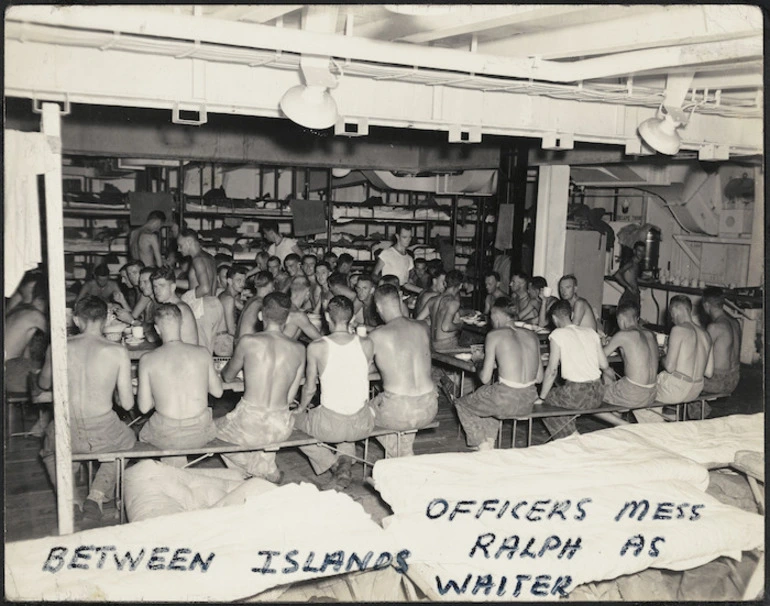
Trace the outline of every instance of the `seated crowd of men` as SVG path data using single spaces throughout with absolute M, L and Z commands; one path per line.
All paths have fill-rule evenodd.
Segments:
M 356 442 L 370 435 L 374 426 L 400 431 L 424 427 L 437 415 L 438 396 L 431 352 L 451 352 L 459 346 L 462 273 L 409 255 L 410 228 L 399 227 L 394 246 L 381 254 L 372 275 L 353 273 L 350 255 L 300 255 L 296 242 L 280 234 L 277 225 L 268 221 L 261 226 L 271 248 L 257 253 L 255 269 L 236 264 L 221 266 L 203 249 L 194 230 L 178 231 L 178 250 L 191 261 L 180 277 L 170 265 L 148 266 L 138 257 L 122 268 L 128 292 L 118 297 L 115 283 L 95 272 L 95 286 L 86 285 L 77 297 L 72 318 L 81 333 L 68 339 L 67 353 L 73 453 L 129 449 L 137 438 L 113 410 L 113 400 L 126 411 L 134 408 L 131 366 L 126 348 L 103 337 L 110 300 L 119 319 L 143 329 L 148 340 L 162 343 L 139 360 L 136 402 L 140 414 L 154 410 L 137 437 L 164 450 L 200 447 L 216 437 L 248 448 L 284 441 L 296 427 L 335 448 L 302 447 L 317 475 L 331 470 L 333 486 L 349 486 Z M 659 403 L 689 402 L 703 390 L 729 393 L 736 388 L 739 372 L 740 327 L 723 309 L 724 298 L 719 288 L 704 291 L 703 306 L 711 321 L 706 330 L 701 326 L 687 297 L 673 296 L 669 309 L 673 325 L 661 373 L 656 336 L 640 324 L 637 302 L 623 301 L 617 308 L 618 332 L 602 346 L 591 304 L 577 295 L 577 278 L 564 275 L 558 286 L 559 299 L 549 296 L 545 279 L 514 272 L 506 295 L 497 273 L 489 272 L 483 280 L 488 293 L 484 306 L 492 326 L 485 339 L 485 356 L 475 352 L 482 387 L 453 401 L 471 448 L 493 448 L 498 419 L 526 414 L 539 399 L 562 408 L 591 409 L 606 401 L 633 408 Z M 22 376 L 37 370 L 40 389 L 51 389 L 51 354 L 32 339 L 46 333 L 44 281 L 36 274 L 25 279 L 9 303 L 6 332 L 7 368 Z M 256 451 L 223 455 L 226 465 L 280 483 L 274 452 Z M 99 517 L 116 484 L 114 466 L 102 464 L 82 509 L 88 516 Z M 208 396 L 221 397 L 224 384 L 243 374 L 244 395 L 229 414 L 213 420 Z M 155 258 L 158 216 L 151 216 L 136 239 L 137 255 Z M 394 434 L 380 437 L 387 456 L 412 455 L 414 433 L 397 440 Z M 42 457 L 54 482 L 54 423 L 46 425 Z M 544 369 L 538 335 L 520 322 L 551 328 L 549 361 Z M 574 419 L 545 419 L 553 438 L 575 433 Z M 220 374 L 215 369 L 212 352 L 228 345 L 233 355 Z M 620 350 L 626 374 L 617 381 L 606 357 Z M 382 381 L 382 391 L 370 401 L 369 374 L 377 372 Z M 663 420 L 647 408 L 636 411 L 637 420 Z M 185 457 L 168 457 L 163 462 L 184 466 Z M 310 408 L 318 390 L 320 382 L 320 405 Z

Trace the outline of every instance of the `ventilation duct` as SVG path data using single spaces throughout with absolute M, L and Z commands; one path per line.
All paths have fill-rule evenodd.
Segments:
M 687 230 L 697 233 L 715 236 L 719 234 L 719 214 L 717 210 L 721 208 L 722 190 L 721 179 L 717 173 L 707 173 L 696 165 L 689 166 L 681 182 L 674 182 L 669 186 L 645 186 L 645 188 L 662 196 L 668 203 L 669 207 L 679 221 Z
M 393 190 L 426 192 L 449 195 L 458 194 L 467 194 L 489 196 L 496 194 L 497 182 L 497 170 L 467 170 L 457 174 L 433 174 L 421 176 L 400 176 L 388 171 L 362 171 L 366 177 L 375 188 L 386 190 Z

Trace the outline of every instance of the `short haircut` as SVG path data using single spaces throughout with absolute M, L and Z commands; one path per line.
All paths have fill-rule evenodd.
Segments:
M 96 277 L 110 276 L 110 272 L 109 267 L 105 264 L 100 264 L 95 266 L 93 270 L 93 275 Z
M 559 281 L 559 285 L 562 281 L 568 280 L 572 280 L 576 288 L 578 284 L 578 281 L 575 275 L 571 274 L 567 274 L 567 275 L 562 276 Z
M 358 278 L 358 282 L 365 281 L 372 283 L 370 284 L 375 284 L 374 278 L 371 274 L 367 274 L 361 273 Z
M 147 222 L 155 219 L 159 220 L 164 223 L 166 222 L 166 216 L 164 212 L 159 210 L 154 210 L 147 214 Z
M 674 295 L 670 300 L 669 304 L 669 308 L 681 307 L 685 309 L 688 313 L 692 313 L 692 303 L 690 299 L 686 296 L 682 295 Z
M 501 281 L 501 277 L 499 273 L 495 271 L 490 271 L 486 272 L 484 277 L 494 277 L 496 281 L 500 282 Z
M 347 286 L 347 279 L 346 275 L 338 272 L 333 272 L 329 277 L 327 282 L 330 287 L 343 286 Z
M 274 279 L 272 275 L 269 271 L 259 271 L 254 277 L 254 283 L 255 287 L 260 288 L 268 285 L 269 284 L 273 283 Z
M 530 284 L 535 288 L 539 290 L 548 286 L 547 281 L 544 277 L 540 276 L 536 276 L 531 279 Z
M 401 233 L 403 231 L 408 231 L 411 233 L 413 230 L 413 226 L 410 224 L 399 224 L 395 226 L 396 228 L 395 234 L 397 235 Z
M 375 304 L 379 302 L 384 303 L 388 302 L 396 304 L 400 306 L 401 299 L 400 296 L 399 289 L 391 284 L 384 284 L 376 288 L 374 295 Z
M 216 253 L 214 256 L 215 261 L 218 266 L 224 264 L 231 264 L 233 261 L 233 256 L 228 254 L 222 253 Z
M 236 274 L 240 274 L 245 275 L 249 272 L 245 266 L 238 264 L 233 264 L 228 270 L 227 274 L 227 278 L 234 278 Z
M 722 288 L 712 286 L 704 289 L 703 294 L 703 302 L 714 306 L 719 307 L 723 306 L 725 302 L 724 292 Z
M 157 280 L 162 279 L 172 282 L 176 282 L 176 275 L 174 269 L 170 267 L 164 266 L 156 269 L 151 276 L 151 281 L 154 282 Z
M 25 272 L 20 283 L 20 286 L 25 286 L 25 285 L 39 281 L 43 276 L 41 272 L 37 270 L 32 270 Z
M 515 320 L 518 316 L 518 314 L 512 299 L 506 296 L 502 296 L 495 299 L 492 305 L 492 309 L 496 309 L 504 313 L 511 319 Z
M 258 261 L 263 258 L 268 263 L 271 257 L 266 251 L 262 250 L 259 250 L 255 256 L 255 260 Z M 280 262 L 280 258 L 276 257 L 275 258 Z
M 135 266 L 140 268 L 140 269 L 145 267 L 144 263 L 140 260 L 131 260 L 126 263 L 121 269 L 121 271 L 126 271 L 130 268 Z
M 618 304 L 616 312 L 616 316 L 619 316 L 623 314 L 629 315 L 633 318 L 638 319 L 640 314 L 640 308 L 638 304 L 634 301 L 625 301 Z
M 264 319 L 281 324 L 285 323 L 289 315 L 291 307 L 291 299 L 289 295 L 282 292 L 274 292 L 264 296 L 262 312 Z
M 633 246 L 633 249 L 636 249 L 638 247 L 642 247 L 646 249 L 646 243 L 643 241 L 636 241 Z
M 224 263 L 226 264 L 222 264 L 217 267 L 217 273 L 218 273 L 223 270 L 224 270 L 229 273 L 231 266 L 230 264 Z
M 351 300 L 344 296 L 339 295 L 333 297 L 329 302 L 327 308 L 329 315 L 333 322 L 337 324 L 349 322 L 353 315 L 354 306 Z
M 289 261 L 295 261 L 300 264 L 301 260 L 300 256 L 295 253 L 290 253 L 285 257 L 284 261 L 284 265 Z
M 346 253 L 342 253 L 338 258 L 338 266 L 347 263 L 352 264 L 354 261 L 353 257 L 350 254 Z
M 182 320 L 182 313 L 177 305 L 170 303 L 159 303 L 155 305 L 153 317 L 153 321 L 158 324 L 166 321 L 173 320 L 181 324 Z
M 431 262 L 427 267 L 427 271 L 429 275 L 432 279 L 437 279 L 442 275 L 446 275 L 446 271 L 441 263 L 435 264 Z
M 278 222 L 273 220 L 265 220 L 260 223 L 260 231 L 263 232 L 270 231 L 275 233 L 279 233 L 279 229 Z
M 140 277 L 147 274 L 152 274 L 155 272 L 157 268 L 153 266 L 146 266 L 148 267 L 143 267 L 140 272 Z
M 524 280 L 527 285 L 529 284 L 530 280 L 530 276 L 526 273 L 522 271 L 516 271 L 511 274 L 511 280 L 515 277 L 517 277 Z
M 550 314 L 553 318 L 560 317 L 566 319 L 571 319 L 572 313 L 572 309 L 570 304 L 568 300 L 559 300 L 551 306 Z
M 414 259 L 414 264 L 415 266 L 419 264 L 422 265 L 427 265 L 427 262 L 425 258 L 421 257 Z
M 267 260 L 268 265 L 272 262 L 276 262 L 280 265 L 282 264 L 280 258 L 274 255 L 273 256 L 269 256 L 268 261 Z
M 311 287 L 310 281 L 303 275 L 299 275 L 292 280 L 290 286 L 290 291 L 293 293 L 306 291 L 310 289 Z
M 76 302 L 73 311 L 73 315 L 87 322 L 96 322 L 106 320 L 108 311 L 108 304 L 102 299 L 93 295 L 89 295 Z
M 325 261 L 319 261 L 316 265 L 316 270 L 322 267 L 324 267 L 328 270 L 331 271 L 331 268 L 329 264 Z
M 193 229 L 185 227 L 185 228 L 180 229 L 178 238 L 191 238 L 197 241 L 199 240 L 197 232 Z
M 301 260 L 303 264 L 306 260 L 312 259 L 317 265 L 318 260 L 317 256 L 313 254 L 304 254 Z
M 32 294 L 33 300 L 40 299 L 47 300 L 48 296 L 48 282 L 46 276 L 42 274 L 39 274 L 38 278 L 34 285 Z
M 463 282 L 464 278 L 462 273 L 458 270 L 452 270 L 447 273 L 446 278 L 446 284 L 447 288 L 451 288 L 456 286 L 460 286 Z
M 338 259 L 338 256 L 333 252 L 328 252 L 324 254 L 323 258 L 324 260 L 329 259 Z
M 397 276 L 391 274 L 381 276 L 379 283 L 380 285 L 387 284 L 392 284 L 393 286 L 400 287 L 400 282 Z

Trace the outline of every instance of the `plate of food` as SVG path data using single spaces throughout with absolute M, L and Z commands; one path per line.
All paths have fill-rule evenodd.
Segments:
M 126 337 L 124 341 L 126 345 L 135 346 L 139 345 L 145 342 L 145 338 L 143 337 L 139 338 L 131 336 L 127 337 Z
M 472 354 L 470 353 L 459 353 L 454 355 L 454 357 L 460 360 L 465 361 L 471 361 L 472 359 Z

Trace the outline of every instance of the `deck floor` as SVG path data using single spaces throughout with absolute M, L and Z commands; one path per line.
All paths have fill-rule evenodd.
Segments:
M 41 447 L 41 439 L 14 437 L 6 441 L 4 463 L 5 495 L 5 538 L 7 542 L 57 535 L 57 520 L 55 495 L 38 454 Z M 456 414 L 448 401 L 440 397 L 438 414 L 439 428 L 418 433 L 415 443 L 415 454 L 468 451 L 463 434 L 459 434 Z M 711 418 L 733 414 L 751 414 L 763 411 L 764 403 L 762 367 L 741 366 L 742 379 L 737 389 L 731 397 L 712 406 Z M 277 453 L 278 467 L 285 472 L 284 483 L 306 481 L 315 483 L 321 487 L 330 479 L 330 473 L 315 477 L 306 458 L 296 448 Z M 361 504 L 377 522 L 391 513 L 372 488 L 362 482 L 362 468 L 357 464 L 354 468 L 354 483 L 344 491 Z M 237 401 L 233 394 L 227 394 L 214 406 L 214 417 L 221 416 L 233 408 Z M 589 417 L 578 419 L 578 430 L 583 433 L 607 427 L 603 422 Z M 548 435 L 541 421 L 536 420 L 533 431 L 533 444 L 541 444 L 547 440 Z M 117 523 L 117 513 L 109 503 L 105 508 L 105 518 L 100 525 L 104 526 Z M 218 467 L 223 465 L 217 456 L 202 462 L 201 466 Z M 374 456 L 385 456 L 378 444 L 373 440 L 370 449 Z M 520 445 L 525 440 L 526 424 L 521 423 L 518 438 Z M 510 424 L 506 424 L 503 444 L 510 444 Z M 27 411 L 27 427 L 34 422 L 35 411 Z M 76 495 L 85 498 L 85 486 L 75 486 Z M 75 519 L 75 531 L 84 529 L 83 523 Z

